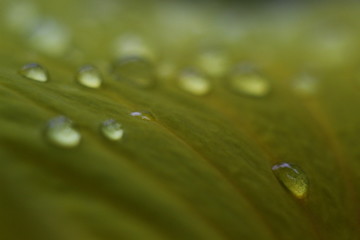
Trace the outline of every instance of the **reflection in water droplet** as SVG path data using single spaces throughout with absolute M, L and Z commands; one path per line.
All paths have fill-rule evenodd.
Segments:
M 113 73 L 118 80 L 123 80 L 127 81 L 136 86 L 142 88 L 149 88 L 155 86 L 155 76 L 154 69 L 151 63 L 143 58 L 135 57 L 127 57 L 121 59 L 117 61 L 113 69 Z
M 308 192 L 308 185 L 309 187 L 308 179 L 304 171 L 299 167 L 293 164 L 284 162 L 280 162 L 282 163 L 275 164 L 272 168 L 273 171 L 279 182 L 291 193 L 297 198 L 302 199 L 306 197 Z
M 263 97 L 269 94 L 271 89 L 269 80 L 256 71 L 250 67 L 246 66 L 243 66 L 236 69 L 230 75 L 228 80 L 228 84 L 231 90 L 237 93 L 242 94 L 253 97 Z
M 213 51 L 208 51 L 204 52 L 198 56 L 197 60 L 197 64 L 201 70 L 205 72 L 208 75 L 212 77 L 219 77 L 225 74 L 227 70 L 229 64 L 227 58 L 223 52 L 219 51 L 211 50 Z
M 36 63 L 25 64 L 20 70 L 19 73 L 23 76 L 29 79 L 41 82 L 45 82 L 48 81 L 49 78 L 48 73 L 45 68 L 40 65 Z
M 73 126 L 73 124 L 71 120 L 66 117 L 62 116 L 61 116 L 54 118 L 49 121 L 45 133 L 46 138 L 53 144 L 60 147 L 65 148 L 72 148 L 78 146 L 81 140 L 81 135 Z
M 79 83 L 84 86 L 91 88 L 98 88 L 100 87 L 102 82 L 102 78 L 98 69 L 93 66 L 89 65 L 88 65 L 81 67 L 78 73 L 76 78 Z
M 150 121 L 154 121 L 155 119 L 154 115 L 149 111 L 139 111 L 135 112 L 131 112 L 130 115 L 137 118 L 144 120 Z
M 37 50 L 49 55 L 55 56 L 59 56 L 63 55 L 69 46 L 71 37 L 69 32 L 64 26 L 53 20 L 44 20 L 36 27 L 30 36 L 29 41 L 30 45 Z
M 178 84 L 181 89 L 194 95 L 198 95 L 199 96 L 207 94 L 211 89 L 211 85 L 208 79 L 200 73 L 194 70 L 189 69 L 184 71 L 178 76 Z
M 311 95 L 316 93 L 318 85 L 318 79 L 306 73 L 303 73 L 293 81 L 293 87 L 294 91 L 300 94 L 307 95 Z
M 113 141 L 120 140 L 123 136 L 124 131 L 121 124 L 115 120 L 114 119 L 110 119 L 108 120 L 107 120 L 102 123 L 100 128 L 103 135 L 108 139 Z

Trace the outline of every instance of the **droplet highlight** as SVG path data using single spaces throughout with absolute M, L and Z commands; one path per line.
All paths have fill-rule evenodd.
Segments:
M 91 65 L 86 65 L 80 68 L 76 77 L 77 82 L 86 87 L 91 88 L 98 88 L 101 86 L 102 82 L 102 78 L 99 70 L 95 67 Z
M 298 166 L 294 164 L 285 162 L 280 162 L 282 163 L 275 164 L 272 168 L 273 172 L 277 178 L 280 183 L 294 196 L 299 199 L 304 199 L 307 195 L 308 194 L 309 182 L 307 176 L 303 170 Z
M 74 128 L 73 123 L 69 118 L 63 116 L 59 116 L 59 117 L 54 118 L 49 121 L 45 132 L 45 135 L 48 141 L 52 144 L 62 148 L 73 148 L 79 145 L 81 140 L 81 134 Z
M 186 70 L 182 72 L 181 72 L 179 76 L 178 77 L 178 86 L 183 90 L 189 93 L 194 95 L 201 96 L 205 95 L 209 93 L 211 89 L 211 86 L 210 82 L 205 76 L 198 72 L 194 70 Z
M 40 64 L 34 63 L 24 65 L 20 70 L 19 73 L 23 76 L 31 80 L 37 81 L 40 82 L 44 82 L 48 81 L 49 77 L 47 70 L 42 66 Z
M 115 120 L 113 119 L 109 119 L 101 123 L 100 129 L 103 135 L 103 136 L 112 141 L 117 141 L 123 138 L 124 131 L 121 124 Z
M 138 111 L 134 112 L 131 112 L 130 115 L 131 116 L 138 118 L 142 120 L 153 121 L 155 120 L 155 116 L 149 111 Z
M 253 97 L 263 97 L 269 94 L 271 88 L 269 80 L 262 75 L 251 67 L 247 66 L 237 67 L 234 71 L 232 71 L 229 77 L 228 84 L 231 90 L 239 94 L 245 95 Z
M 151 63 L 145 59 L 138 57 L 128 57 L 120 59 L 116 62 L 113 69 L 113 73 L 116 79 L 120 81 L 126 81 L 135 86 L 141 88 L 152 88 L 155 84 L 155 76 L 154 69 Z

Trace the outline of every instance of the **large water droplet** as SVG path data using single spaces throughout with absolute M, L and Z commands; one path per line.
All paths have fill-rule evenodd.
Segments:
M 118 80 L 123 80 L 127 81 L 136 86 L 142 88 L 149 88 L 155 86 L 155 78 L 154 69 L 151 63 L 143 58 L 135 57 L 127 57 L 121 59 L 116 63 L 114 67 L 113 72 L 115 76 Z
M 93 66 L 89 65 L 87 65 L 82 67 L 81 67 L 77 75 L 76 80 L 82 85 L 91 88 L 98 88 L 100 87 L 102 82 L 102 78 L 98 69 Z
M 144 120 L 150 121 L 154 121 L 155 119 L 154 115 L 149 111 L 138 111 L 134 112 L 131 112 L 130 115 L 137 118 Z
M 205 76 L 198 72 L 197 71 L 188 69 L 189 70 L 186 70 L 181 73 L 180 74 L 178 78 L 178 84 L 181 89 L 194 95 L 199 95 L 197 96 L 205 95 L 210 92 L 211 88 L 211 85 L 209 81 Z
M 242 66 L 236 68 L 230 75 L 228 80 L 228 84 L 231 90 L 237 93 L 253 97 L 263 97 L 269 94 L 271 88 L 269 80 L 249 66 Z
M 49 55 L 55 56 L 59 56 L 63 55 L 68 48 L 70 43 L 71 37 L 69 31 L 62 25 L 56 21 L 52 20 L 44 20 L 36 27 L 30 36 L 29 41 L 30 45 L 37 50 Z
M 19 73 L 23 76 L 29 79 L 41 82 L 45 82 L 48 81 L 49 77 L 48 73 L 46 69 L 40 65 L 36 63 L 25 64 L 20 70 Z
M 306 197 L 307 196 L 309 184 L 307 176 L 303 170 L 299 167 L 294 164 L 290 163 L 283 162 L 276 164 L 272 167 L 272 169 L 279 182 L 291 193 L 297 198 L 302 199 Z
M 120 140 L 123 137 L 124 131 L 121 124 L 120 123 L 113 119 L 108 119 L 110 120 L 107 120 L 102 123 L 100 128 L 103 135 L 108 139 L 114 141 Z
M 81 134 L 75 129 L 71 120 L 66 117 L 62 116 L 61 116 L 54 118 L 49 121 L 45 133 L 46 138 L 53 144 L 60 147 L 65 148 L 72 148 L 78 146 L 81 140 Z

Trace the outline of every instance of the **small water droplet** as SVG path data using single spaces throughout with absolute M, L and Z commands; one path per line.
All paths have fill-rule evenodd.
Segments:
M 60 147 L 65 148 L 71 148 L 75 147 L 79 145 L 81 140 L 81 134 L 75 129 L 71 120 L 66 117 L 62 116 L 61 116 L 54 118 L 49 121 L 45 133 L 46 138 L 53 144 Z
M 230 74 L 228 82 L 230 89 L 235 92 L 241 94 L 253 97 L 263 97 L 269 94 L 271 89 L 269 80 L 249 66 L 239 66 Z
M 23 76 L 29 79 L 41 82 L 45 82 L 48 81 L 49 77 L 48 73 L 46 69 L 40 65 L 36 63 L 25 64 L 20 70 L 19 73 Z
M 84 86 L 91 88 L 98 88 L 100 87 L 102 82 L 102 78 L 99 71 L 96 67 L 90 65 L 86 65 L 82 67 L 81 67 L 78 73 L 76 78 L 79 83 Z
M 100 128 L 103 135 L 108 139 L 114 141 L 120 140 L 123 137 L 124 131 L 121 124 L 120 123 L 113 119 L 108 119 L 110 120 L 107 120 L 102 123 Z
M 291 163 L 281 162 L 282 163 L 275 164 L 272 168 L 273 171 L 279 182 L 291 193 L 297 198 L 302 199 L 306 197 L 308 192 L 308 188 L 309 184 L 307 176 L 303 170 L 298 166 L 295 166 L 297 165 Z
M 61 24 L 51 19 L 49 20 L 44 20 L 40 22 L 29 37 L 29 42 L 31 46 L 37 50 L 49 55 L 54 56 L 60 56 L 64 54 L 66 50 L 68 50 L 71 38 L 70 34 L 67 28 Z
M 178 84 L 180 88 L 187 92 L 191 93 L 191 94 L 200 96 L 205 95 L 209 93 L 211 89 L 211 85 L 209 81 L 205 76 L 198 72 L 197 71 L 188 69 L 189 70 L 186 70 L 181 73 L 180 74 L 178 78 Z
M 123 80 L 127 81 L 136 86 L 142 88 L 149 88 L 155 86 L 155 76 L 154 69 L 151 63 L 145 59 L 137 57 L 128 57 L 118 60 L 113 69 L 113 73 L 118 80 Z
M 149 111 L 138 111 L 134 112 L 131 112 L 130 115 L 137 118 L 144 120 L 150 121 L 154 121 L 155 119 L 154 115 Z
M 122 57 L 135 56 L 144 58 L 148 59 L 152 62 L 155 58 L 155 54 L 151 49 L 141 37 L 134 34 L 124 34 L 117 38 L 114 42 L 114 50 L 113 52 L 115 53 L 116 57 Z
M 197 57 L 197 61 L 196 62 L 200 69 L 206 73 L 208 75 L 212 77 L 219 77 L 225 74 L 228 68 L 229 63 L 225 53 L 217 50 L 209 50 L 202 53 Z

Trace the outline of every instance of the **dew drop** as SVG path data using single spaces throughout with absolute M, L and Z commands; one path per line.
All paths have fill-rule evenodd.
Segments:
M 150 121 L 154 121 L 155 119 L 154 115 L 149 111 L 138 111 L 134 112 L 131 112 L 130 115 L 137 118 L 144 120 Z
M 114 46 L 113 50 L 117 57 L 122 57 L 135 56 L 142 57 L 148 59 L 152 62 L 155 58 L 155 55 L 151 48 L 150 48 L 142 38 L 134 34 L 124 34 L 117 38 L 114 42 Z
M 114 119 L 110 119 L 105 121 L 101 124 L 101 125 L 100 129 L 103 135 L 108 139 L 114 141 L 120 140 L 123 137 L 124 131 L 121 124 L 115 120 Z
M 246 66 L 242 66 L 237 68 L 230 74 L 228 82 L 230 89 L 236 93 L 245 95 L 253 97 L 263 97 L 269 94 L 271 89 L 269 80 L 256 71 L 252 67 Z
M 138 87 L 143 88 L 149 88 L 155 86 L 155 76 L 154 69 L 151 63 L 145 59 L 138 57 L 127 57 L 119 60 L 115 65 L 113 69 L 113 73 L 118 80 L 124 80 Z
M 219 77 L 225 74 L 229 65 L 228 60 L 224 53 L 220 51 L 212 50 L 210 51 L 206 51 L 200 54 L 197 58 L 196 62 L 200 69 L 206 73 L 208 75 L 212 77 Z
M 205 76 L 198 72 L 197 71 L 188 69 L 188 70 L 183 71 L 178 77 L 178 86 L 183 90 L 194 95 L 200 96 L 205 95 L 209 93 L 211 89 L 211 85 L 209 81 Z
M 89 65 L 84 65 L 86 66 L 81 67 L 79 71 L 78 72 L 76 79 L 80 84 L 89 88 L 98 88 L 101 86 L 102 82 L 102 78 L 98 69 L 93 66 Z
M 285 162 L 280 162 L 282 163 L 275 164 L 272 168 L 273 172 L 277 178 L 280 183 L 293 195 L 298 199 L 302 199 L 306 197 L 308 192 L 308 188 L 309 184 L 308 179 L 304 171 L 299 167 L 294 164 Z
M 67 28 L 61 24 L 51 19 L 49 20 L 44 20 L 39 23 L 34 29 L 32 33 L 29 38 L 29 44 L 35 49 L 46 54 L 53 56 L 60 56 L 64 54 L 66 50 L 68 50 L 71 38 L 70 34 Z
M 75 147 L 79 145 L 81 140 L 81 135 L 73 126 L 73 124 L 71 120 L 66 117 L 62 116 L 61 116 L 54 118 L 49 121 L 45 133 L 46 138 L 53 144 L 59 147 L 66 148 L 71 148 Z
M 49 77 L 48 73 L 46 69 L 40 65 L 36 63 L 25 64 L 20 70 L 19 73 L 23 76 L 27 78 L 35 81 L 44 82 L 48 81 Z

